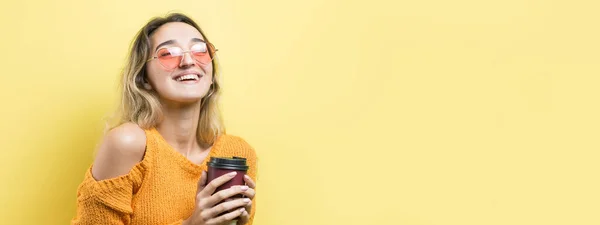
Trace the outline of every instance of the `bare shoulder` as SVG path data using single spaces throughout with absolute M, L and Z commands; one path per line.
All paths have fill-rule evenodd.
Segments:
M 146 136 L 144 130 L 140 128 L 137 124 L 131 123 L 125 123 L 108 131 L 101 143 L 92 168 L 92 173 L 95 179 L 101 180 L 118 177 L 126 174 L 138 163 L 142 160 L 145 152 L 146 144 Z

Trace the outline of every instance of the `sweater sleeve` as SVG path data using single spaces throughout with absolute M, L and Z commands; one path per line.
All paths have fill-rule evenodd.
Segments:
M 114 178 L 98 181 L 92 176 L 91 167 L 86 171 L 83 182 L 79 185 L 77 193 L 77 211 L 76 215 L 71 221 L 71 225 L 90 225 L 94 224 L 113 225 L 127 225 L 131 224 L 131 217 L 133 212 L 132 205 L 133 194 L 139 189 L 142 181 L 144 172 L 147 167 L 141 162 L 134 166 L 128 174 Z M 182 220 L 167 224 L 169 225 L 182 225 Z
M 231 135 L 227 135 L 227 141 L 224 141 L 223 145 L 221 150 L 225 152 L 229 156 L 237 156 L 246 158 L 249 169 L 246 174 L 251 177 L 254 182 L 257 183 L 257 187 L 254 188 L 256 193 L 252 201 L 252 206 L 248 223 L 245 225 L 252 225 L 256 214 L 257 204 L 258 186 L 259 179 L 258 174 L 258 157 L 256 152 L 253 146 L 252 146 L 242 138 L 237 136 Z
M 251 155 L 253 155 L 254 156 L 250 163 L 250 168 L 248 172 L 248 174 L 256 184 L 258 181 L 258 171 L 257 167 L 258 163 L 258 158 L 255 154 L 254 149 L 252 149 L 252 151 Z M 249 222 L 248 221 L 247 225 L 252 225 L 253 223 L 257 207 L 257 195 L 259 194 L 255 194 L 254 198 L 253 199 Z M 259 193 L 257 192 L 258 185 L 254 188 L 256 193 Z

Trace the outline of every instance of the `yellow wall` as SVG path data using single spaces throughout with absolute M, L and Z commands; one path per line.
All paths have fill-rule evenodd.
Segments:
M 353 224 L 452 225 L 557 224 L 599 224 L 600 199 L 599 164 L 600 108 L 600 13 L 600 2 L 589 0 L 554 1 L 524 0 L 325 1 L 319 0 L 287 1 L 268 0 L 252 1 L 230 0 L 208 1 L 38 1 L 23 0 L 0 3 L 0 92 L 1 100 L 0 179 L 1 224 L 67 224 L 75 210 L 75 190 L 92 158 L 92 152 L 102 130 L 102 118 L 113 108 L 117 76 L 134 33 L 151 17 L 172 10 L 187 12 L 196 18 L 218 48 L 223 69 L 225 93 L 223 105 L 229 132 L 244 137 L 257 148 L 260 159 L 258 225 Z

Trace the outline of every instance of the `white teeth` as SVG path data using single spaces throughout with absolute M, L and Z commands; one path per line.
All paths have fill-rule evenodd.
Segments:
M 192 79 L 194 80 L 198 80 L 199 78 L 199 76 L 195 74 L 187 74 L 189 75 L 184 75 L 177 78 L 176 81 L 180 81 Z

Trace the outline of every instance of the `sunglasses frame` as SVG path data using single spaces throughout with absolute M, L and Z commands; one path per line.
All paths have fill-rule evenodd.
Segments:
M 212 43 L 208 42 L 202 42 L 200 43 L 205 43 L 207 46 L 209 55 L 211 60 L 208 62 L 212 62 L 214 60 L 217 50 Z M 161 50 L 170 47 L 164 47 L 156 50 L 152 57 L 145 62 L 149 62 L 151 61 L 159 58 L 157 53 Z M 192 50 L 183 51 L 183 49 L 182 48 L 181 60 L 183 60 L 184 56 L 187 52 L 191 54 Z M 159 60 L 159 64 L 166 69 L 171 70 L 172 70 L 178 67 L 177 66 L 173 68 L 167 68 L 164 64 L 160 62 L 160 58 Z M 194 59 L 194 62 L 201 63 Z M 193 59 L 195 57 L 191 55 L 190 55 Z M 181 64 L 181 61 L 178 63 Z

